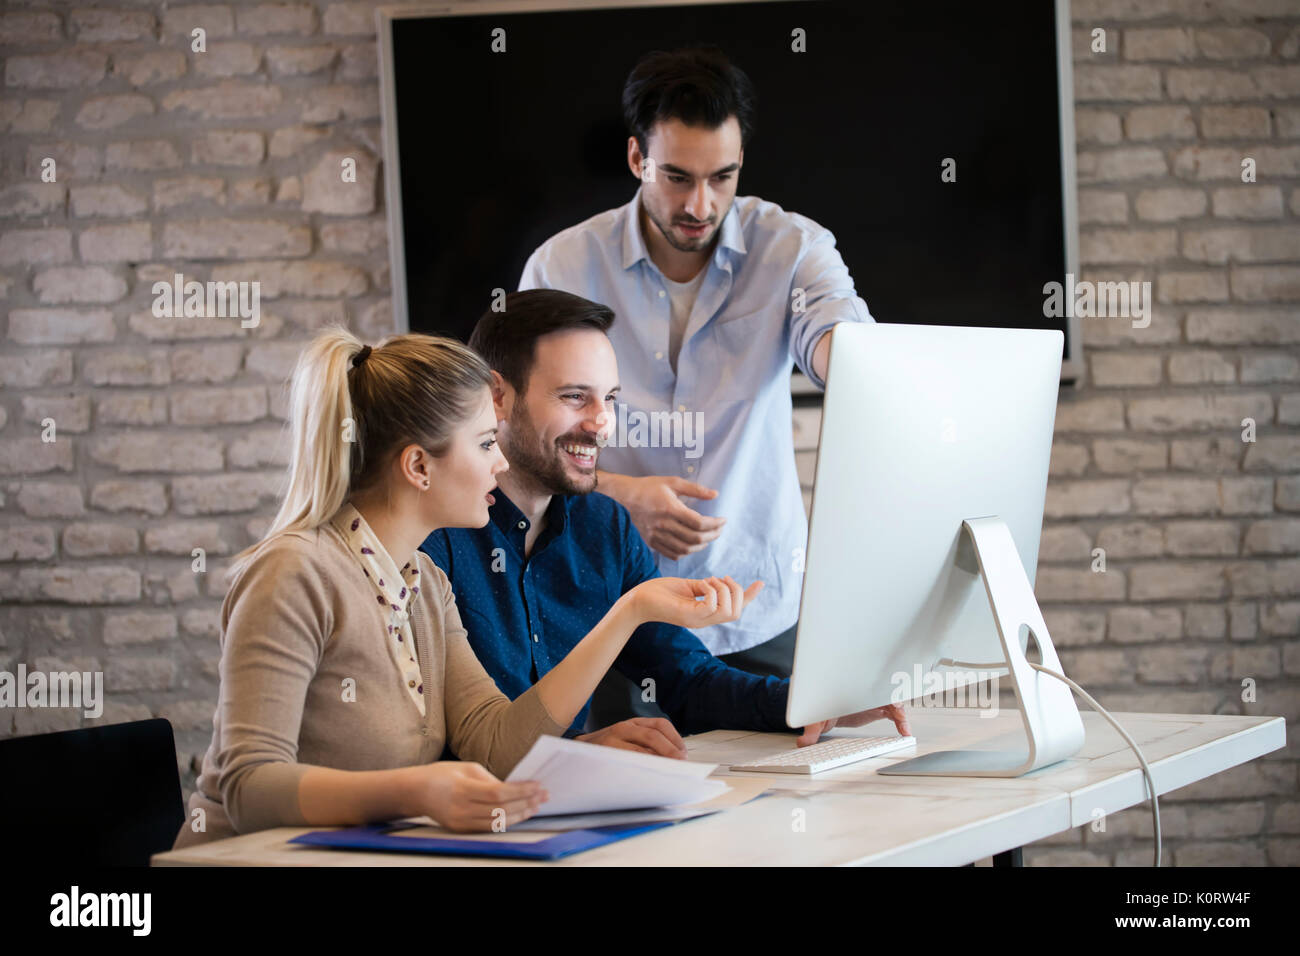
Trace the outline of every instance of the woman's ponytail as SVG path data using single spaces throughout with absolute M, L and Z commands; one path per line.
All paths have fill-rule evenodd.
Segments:
M 236 556 L 229 571 L 232 580 L 263 543 L 282 532 L 315 528 L 333 515 L 346 499 L 349 489 L 353 443 L 359 438 L 347 376 L 353 360 L 363 349 L 362 342 L 344 328 L 324 330 L 300 355 L 291 378 L 288 414 L 291 446 L 289 468 L 282 505 L 260 542 Z

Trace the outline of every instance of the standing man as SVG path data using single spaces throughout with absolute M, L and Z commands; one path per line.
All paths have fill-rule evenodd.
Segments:
M 794 363 L 820 388 L 824 388 L 833 325 L 841 321 L 872 321 L 827 228 L 757 197 L 735 195 L 753 121 L 753 91 L 748 77 L 715 48 L 650 53 L 633 68 L 622 93 L 629 169 L 642 183 L 630 202 L 560 232 L 532 253 L 518 288 L 559 288 L 607 305 L 624 318 L 608 332 L 618 359 L 627 417 L 679 415 L 683 424 L 702 422 L 703 434 L 676 446 L 616 439 L 601 452 L 600 489 L 625 505 L 666 576 L 697 576 L 705 568 L 724 568 L 743 579 L 767 583 L 743 620 L 699 631 L 703 644 L 729 664 L 755 673 L 787 677 L 791 670 L 807 525 L 794 459 L 790 375 Z M 611 705 L 606 722 L 623 717 L 608 684 L 597 690 L 596 709 Z M 637 714 L 635 689 L 623 680 L 619 702 Z

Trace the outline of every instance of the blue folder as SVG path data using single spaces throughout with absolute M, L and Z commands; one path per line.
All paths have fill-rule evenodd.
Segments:
M 573 830 L 530 842 L 502 841 L 445 837 L 420 837 L 395 835 L 397 831 L 423 825 L 416 823 L 382 823 L 335 830 L 312 831 L 294 838 L 287 842 L 340 849 L 371 850 L 540 860 L 554 860 L 626 838 L 686 821 L 669 820 L 646 823 L 634 823 Z

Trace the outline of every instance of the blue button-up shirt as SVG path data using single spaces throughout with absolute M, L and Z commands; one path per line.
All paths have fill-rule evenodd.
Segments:
M 812 220 L 755 197 L 737 197 L 727 213 L 683 337 L 675 375 L 668 359 L 671 304 L 664 276 L 648 255 L 638 220 L 640 189 L 627 205 L 597 215 L 550 238 L 527 260 L 518 288 L 558 288 L 609 306 L 617 315 L 609 334 L 618 359 L 622 390 L 613 437 L 599 455 L 602 469 L 630 475 L 676 475 L 719 491 L 713 500 L 685 499 L 699 513 L 728 518 L 719 537 L 708 546 L 677 560 L 655 555 L 663 575 L 697 578 L 729 574 L 744 586 L 759 578 L 767 585 L 740 620 L 696 632 L 713 654 L 731 653 L 762 643 L 792 626 L 798 617 L 807 524 L 794 457 L 790 379 L 793 362 L 821 388 L 811 362 L 817 341 L 838 321 L 873 321 L 828 231 Z
M 591 631 L 623 593 L 658 574 L 652 554 L 621 504 L 600 493 L 553 497 L 531 555 L 525 557 L 524 542 L 530 522 L 498 488 L 488 524 L 482 529 L 438 529 L 420 547 L 448 576 L 471 647 L 504 694 L 514 700 L 550 670 Z M 789 732 L 784 716 L 789 682 L 773 677 L 760 677 L 729 667 L 712 655 L 691 631 L 662 623 L 647 623 L 634 631 L 613 665 L 644 692 L 653 688 L 653 699 L 683 734 L 723 728 Z M 567 734 L 582 733 L 590 707 L 588 701 Z

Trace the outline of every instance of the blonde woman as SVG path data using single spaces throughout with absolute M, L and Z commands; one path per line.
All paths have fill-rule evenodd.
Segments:
M 320 334 L 301 356 L 293 375 L 290 401 L 291 459 L 285 500 L 262 541 L 235 558 L 222 614 L 220 685 L 213 735 L 176 847 L 281 825 L 345 825 L 427 814 L 454 831 L 490 830 L 496 808 L 504 810 L 507 825 L 527 819 L 547 797 L 536 782 L 501 782 L 541 734 L 563 734 L 637 626 L 652 620 L 697 628 L 736 619 L 761 583 L 744 592 L 732 579 L 652 579 L 625 594 L 562 662 L 513 703 L 501 693 L 470 650 L 448 580 L 417 547 L 437 527 L 483 527 L 504 458 L 496 446 L 489 370 L 477 354 L 455 341 L 421 335 L 396 335 L 372 349 L 341 329 Z M 445 743 L 460 761 L 440 761 Z

